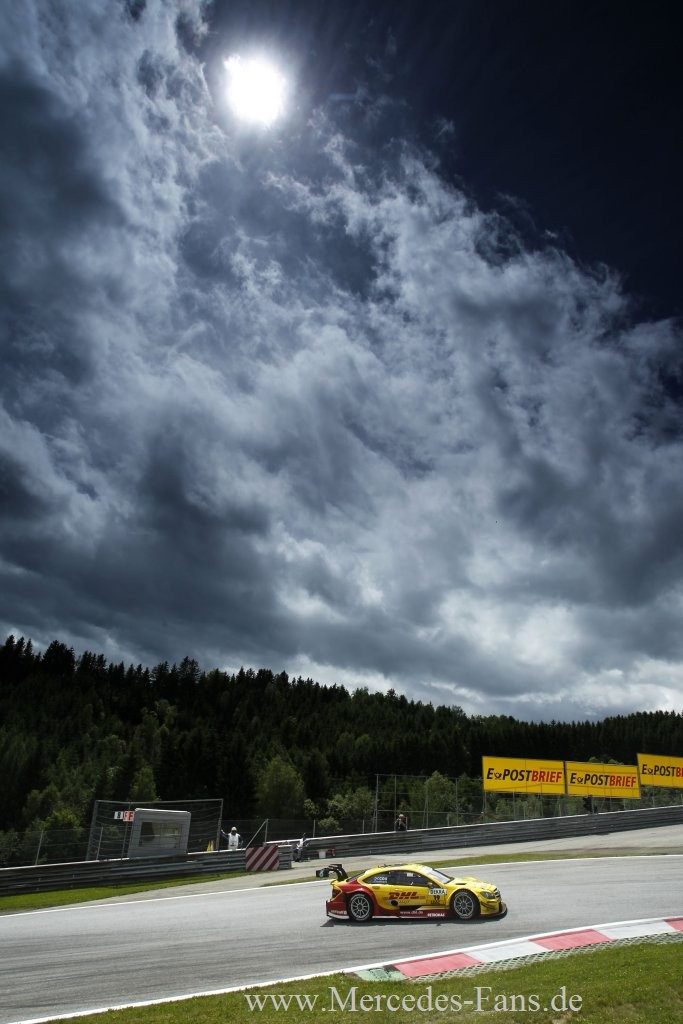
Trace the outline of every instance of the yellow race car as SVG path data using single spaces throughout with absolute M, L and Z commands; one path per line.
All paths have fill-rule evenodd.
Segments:
M 346 919 L 359 923 L 368 921 L 375 917 L 420 918 L 443 918 L 450 917 L 462 920 L 471 920 L 480 916 L 498 918 L 505 916 L 507 909 L 499 890 L 494 884 L 470 876 L 454 877 L 428 865 L 409 863 L 402 865 L 383 865 L 348 876 L 341 864 L 331 864 L 316 871 L 317 877 L 328 878 L 333 875 L 331 897 L 325 902 L 328 917 Z

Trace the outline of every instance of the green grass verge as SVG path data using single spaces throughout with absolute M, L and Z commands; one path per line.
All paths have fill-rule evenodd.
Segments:
M 198 997 L 174 1003 L 112 1011 L 104 1015 L 78 1017 L 73 1022 L 96 1024 L 104 1019 L 110 1024 L 276 1024 L 296 1024 L 319 1022 L 323 1013 L 333 1020 L 370 1020 L 375 1024 L 403 1024 L 407 1021 L 483 1024 L 488 1020 L 509 1024 L 566 1024 L 679 1024 L 683 1019 L 683 975 L 681 971 L 681 941 L 664 943 L 642 942 L 573 953 L 516 967 L 409 982 L 364 981 L 355 976 L 339 975 L 209 997 Z
M 426 855 L 415 855 L 415 861 L 426 863 L 433 867 L 444 868 L 458 868 L 467 866 L 554 860 L 581 859 L 589 858 L 642 855 L 661 855 L 678 852 L 671 850 L 644 850 L 630 849 L 607 851 L 597 850 L 573 850 L 560 852 L 534 853 L 498 854 L 441 859 L 433 859 Z M 301 876 L 295 879 L 285 878 L 263 883 L 267 887 L 315 880 L 315 874 L 307 876 Z M 368 867 L 373 865 L 372 857 L 367 857 Z M 406 863 L 406 859 L 402 861 L 396 860 L 392 863 Z M 383 863 L 378 858 L 377 863 Z M 330 863 L 327 859 L 324 864 Z
M 677 850 L 668 849 L 640 849 L 635 847 L 610 850 L 596 849 L 569 850 L 549 852 L 505 853 L 482 855 L 475 855 L 439 861 L 427 861 L 434 866 L 464 866 L 474 864 L 490 864 L 535 861 L 577 859 L 631 856 L 638 855 L 663 855 L 677 853 Z
M 168 879 L 149 882 L 123 883 L 115 885 L 58 891 L 20 894 L 0 897 L 0 912 L 46 909 L 150 891 L 179 887 L 185 885 L 211 882 L 243 876 L 243 871 L 213 875 L 200 875 L 178 879 Z
M 122 883 L 118 885 L 8 896 L 0 896 L 0 914 L 4 912 L 42 909 L 80 903 L 178 886 L 242 877 L 245 872 L 233 872 L 213 875 L 199 875 L 194 877 L 134 883 Z M 495 854 L 433 860 L 427 856 L 422 858 L 435 867 L 463 867 L 473 865 L 609 856 L 628 856 L 641 851 L 632 849 L 611 851 L 593 850 L 535 853 Z M 315 874 L 296 877 L 282 877 L 262 884 L 272 886 L 314 881 Z M 667 850 L 643 850 L 643 854 L 660 854 L 674 852 Z M 371 866 L 372 857 L 368 857 L 368 866 Z

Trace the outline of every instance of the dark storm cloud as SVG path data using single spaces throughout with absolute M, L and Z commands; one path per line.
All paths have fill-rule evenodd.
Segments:
M 70 250 L 84 232 L 92 233 L 116 217 L 95 163 L 89 158 L 83 131 L 65 106 L 42 84 L 31 80 L 26 69 L 18 64 L 9 64 L 0 75 L 0 240 L 2 317 L 0 322 L 5 400 L 21 412 L 31 406 L 32 416 L 47 423 L 48 408 L 59 401 L 60 387 L 75 387 L 92 372 L 91 355 L 81 318 L 89 302 L 86 283 L 70 259 Z M 42 381 L 33 379 L 33 365 L 40 364 Z M 73 306 L 81 306 L 78 318 Z
M 219 72 L 200 52 L 225 55 L 194 2 L 110 5 L 35 0 L 0 16 L 0 75 L 4 120 L 0 237 L 3 377 L 0 386 L 0 618 L 5 631 L 68 642 L 139 662 L 195 656 L 205 667 L 265 664 L 329 681 L 403 689 L 421 699 L 462 703 L 469 710 L 557 716 L 680 703 L 681 517 L 680 334 L 671 322 L 637 322 L 615 274 L 581 266 L 547 239 L 520 232 L 443 179 L 433 158 L 396 133 L 406 111 L 377 93 L 358 103 L 296 109 L 268 133 L 235 124 L 221 98 Z

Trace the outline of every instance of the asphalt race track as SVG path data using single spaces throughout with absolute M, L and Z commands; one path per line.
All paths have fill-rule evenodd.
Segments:
M 462 869 L 498 884 L 510 911 L 501 921 L 374 921 L 364 926 L 326 920 L 323 905 L 330 884 L 324 881 L 256 888 L 228 888 L 228 883 L 213 883 L 200 891 L 172 890 L 54 910 L 0 915 L 0 1024 L 50 1017 L 133 1002 L 218 990 L 449 950 L 464 946 L 601 923 L 683 914 L 683 854 L 512 863 Z

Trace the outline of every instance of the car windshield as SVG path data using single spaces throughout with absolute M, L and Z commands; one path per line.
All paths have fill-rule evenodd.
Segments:
M 443 884 L 445 884 L 451 881 L 451 877 L 440 871 L 436 869 L 430 868 L 430 874 L 431 878 Z

